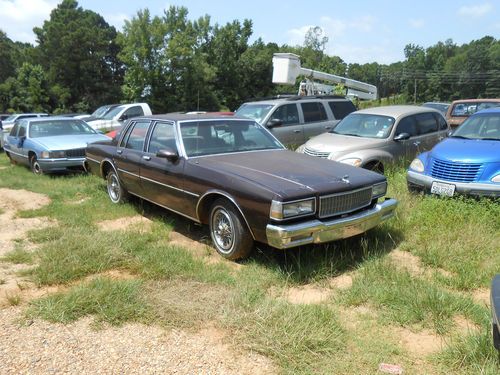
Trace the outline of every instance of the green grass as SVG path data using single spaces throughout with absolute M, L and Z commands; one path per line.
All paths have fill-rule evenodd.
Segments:
M 380 362 L 400 363 L 407 373 L 479 373 L 492 374 L 499 370 L 498 358 L 492 346 L 489 310 L 471 297 L 475 289 L 488 288 L 492 277 L 500 268 L 498 245 L 500 206 L 498 202 L 460 198 L 444 199 L 407 193 L 404 169 L 396 168 L 388 170 L 389 194 L 400 202 L 396 217 L 361 236 L 320 246 L 306 246 L 283 252 L 258 244 L 255 252 L 237 268 L 226 262 L 207 262 L 207 255 L 171 244 L 168 239 L 171 231 L 175 229 L 196 240 L 206 240 L 208 230 L 191 225 L 187 220 L 136 199 L 124 205 L 111 205 L 106 193 L 104 182 L 94 176 L 82 175 L 56 176 L 35 176 L 22 166 L 0 170 L 0 187 L 29 190 L 49 196 L 52 203 L 37 210 L 18 212 L 19 217 L 48 217 L 56 223 L 50 227 L 30 231 L 25 239 L 18 239 L 15 250 L 2 257 L 1 262 L 32 264 L 32 269 L 23 272 L 39 285 L 63 285 L 65 291 L 31 302 L 26 314 L 56 322 L 68 323 L 85 316 L 93 316 L 96 321 L 118 325 L 133 321 L 180 329 L 199 329 L 212 324 L 228 332 L 232 343 L 240 348 L 256 351 L 272 359 L 280 372 L 293 374 L 376 373 Z M 401 327 L 415 331 L 428 330 L 442 337 L 447 344 L 442 351 L 424 358 L 404 350 L 395 332 Z M 292 304 L 282 295 L 288 288 L 306 285 L 331 290 L 330 296 L 320 305 Z M 151 230 L 142 232 L 137 228 L 103 232 L 98 222 L 141 214 L 152 219 Z M 396 248 L 419 258 L 426 271 L 418 276 L 394 265 L 389 256 Z M 331 289 L 330 278 L 347 273 L 353 276 L 352 288 L 342 291 Z M 453 319 L 459 316 L 465 318 L 479 327 L 478 331 L 463 333 Z M 37 250 L 29 251 L 22 248 L 26 240 L 36 243 Z M 123 272 L 125 279 L 109 279 L 109 271 Z M 360 306 L 368 308 L 368 313 L 356 313 Z M 7 165 L 6 159 L 0 153 L 0 166 Z

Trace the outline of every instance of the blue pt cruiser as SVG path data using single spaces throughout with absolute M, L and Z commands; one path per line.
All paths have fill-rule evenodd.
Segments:
M 436 145 L 431 151 L 420 154 L 411 164 L 407 173 L 407 183 L 410 190 L 418 190 L 446 196 L 452 196 L 457 193 L 474 196 L 481 196 L 500 197 L 500 108 L 493 108 L 478 112 L 470 117 L 448 138 Z
M 84 169 L 85 155 L 85 150 L 88 144 L 98 141 L 110 140 L 109 138 L 97 132 L 83 121 L 78 119 L 60 117 L 40 118 L 42 119 L 33 118 L 22 120 L 16 123 L 7 137 L 4 148 L 7 156 L 12 163 L 24 164 L 30 167 L 34 174 L 39 174 L 64 171 L 74 169 Z

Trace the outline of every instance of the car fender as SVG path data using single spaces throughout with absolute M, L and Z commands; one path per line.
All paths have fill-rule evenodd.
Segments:
M 341 156 L 336 158 L 337 161 L 341 161 L 345 159 L 356 158 L 361 159 L 361 165 L 364 166 L 374 161 L 382 162 L 384 164 L 389 163 L 393 163 L 394 159 L 393 155 L 386 151 L 381 149 L 369 149 L 367 150 L 360 150 L 347 153 Z

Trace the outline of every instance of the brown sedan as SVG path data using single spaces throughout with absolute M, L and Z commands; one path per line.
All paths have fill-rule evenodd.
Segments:
M 238 259 L 248 256 L 255 240 L 282 249 L 310 243 L 320 243 L 349 237 L 364 232 L 392 216 L 397 203 L 395 199 L 383 199 L 387 186 L 386 178 L 382 175 L 347 165 L 311 157 L 286 150 L 268 130 L 252 120 L 225 116 L 171 114 L 137 118 L 129 122 L 115 140 L 90 144 L 86 151 L 87 169 L 107 180 L 108 193 L 113 203 L 123 202 L 130 193 L 200 223 L 208 224 L 215 247 L 222 256 L 229 259 Z

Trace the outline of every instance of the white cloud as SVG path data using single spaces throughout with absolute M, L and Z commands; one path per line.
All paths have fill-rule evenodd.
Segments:
M 125 20 L 131 20 L 131 17 L 128 15 L 123 13 L 119 13 L 117 14 L 111 14 L 103 15 L 103 17 L 106 21 L 109 24 L 113 26 L 119 31 L 121 31 L 125 23 Z
M 328 48 L 326 52 L 327 54 L 341 57 L 346 63 L 358 63 L 360 64 L 376 62 L 380 64 L 389 64 L 396 61 L 400 61 L 404 59 L 403 53 L 397 53 L 392 46 L 387 46 L 384 44 L 373 44 L 361 46 L 359 45 L 355 46 L 351 44 L 339 44 Z
M 425 26 L 425 21 L 422 19 L 411 19 L 410 18 L 409 23 L 412 28 L 419 29 Z
M 288 39 L 288 40 L 287 44 L 293 46 L 298 45 L 302 45 L 304 42 L 305 36 L 307 32 L 310 28 L 315 26 L 310 25 L 306 25 L 299 28 L 297 28 L 291 29 L 287 31 Z
M 16 41 L 35 43 L 35 36 L 32 30 L 34 26 L 42 26 L 44 20 L 48 19 L 53 8 L 56 8 L 58 2 L 54 0 L 0 0 L 0 10 L 1 20 L 0 29 L 5 32 L 9 38 Z
M 477 5 L 463 6 L 459 8 L 458 13 L 461 16 L 478 18 L 483 16 L 494 9 L 490 3 L 485 3 L 483 4 Z

